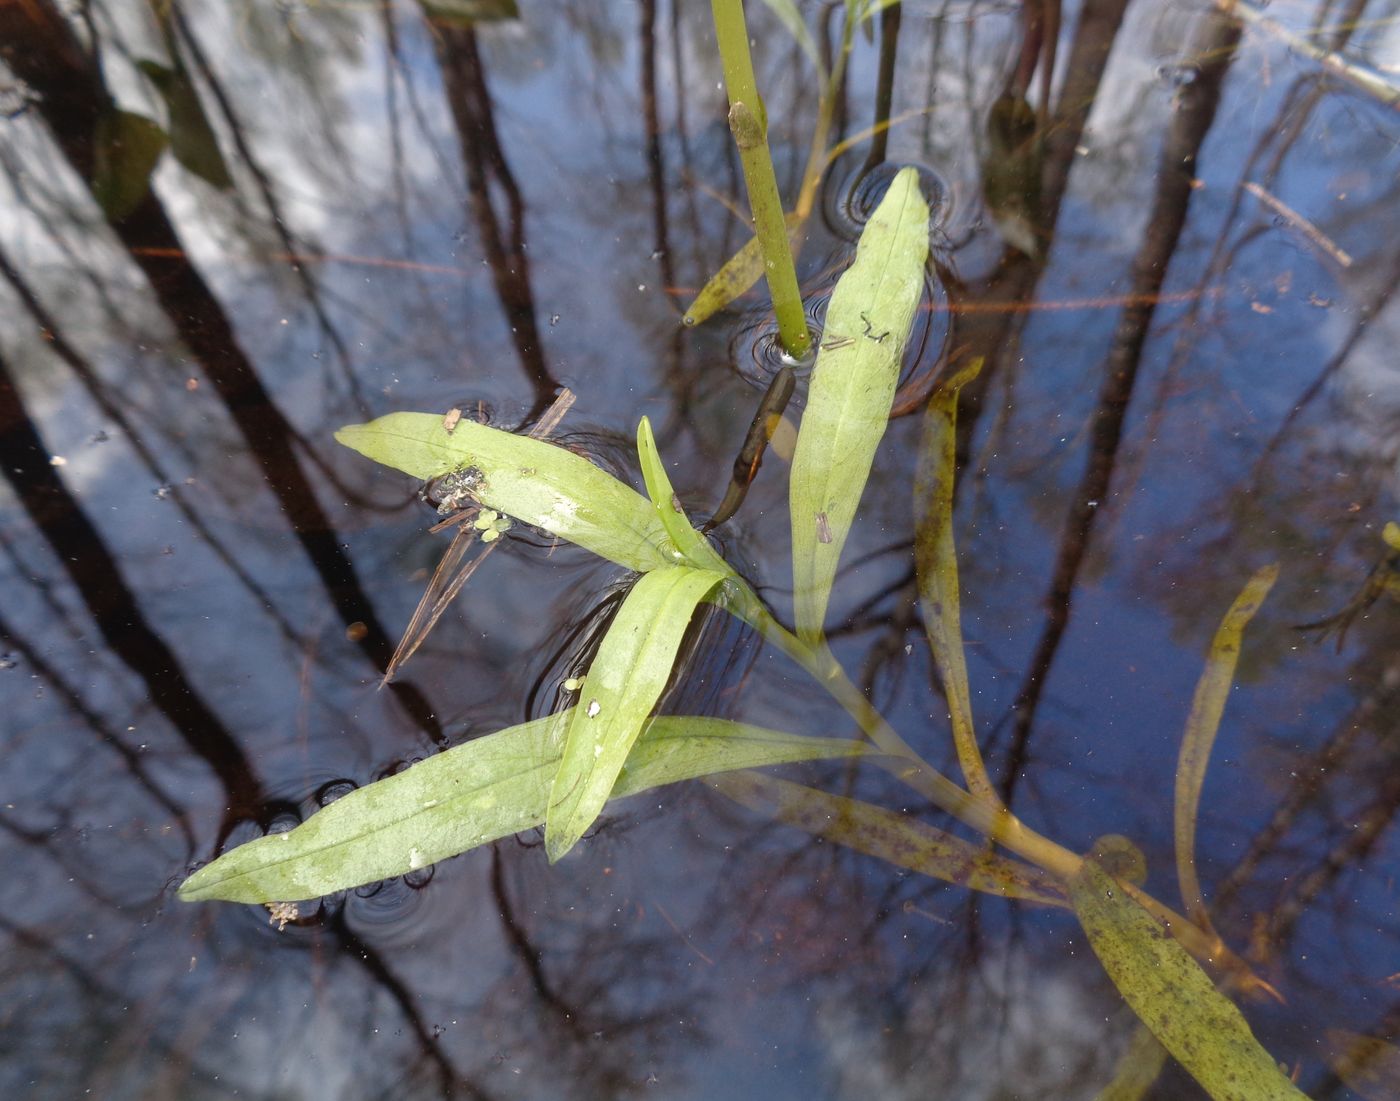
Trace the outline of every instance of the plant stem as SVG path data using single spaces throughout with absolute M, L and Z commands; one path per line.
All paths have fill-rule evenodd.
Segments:
M 810 348 L 810 338 L 797 281 L 788 235 L 787 224 L 767 142 L 767 120 L 753 72 L 742 0 L 712 0 L 712 9 L 730 104 L 729 123 L 738 147 L 756 233 L 765 258 L 765 273 L 777 320 L 780 339 L 787 353 L 796 358 L 803 358 Z

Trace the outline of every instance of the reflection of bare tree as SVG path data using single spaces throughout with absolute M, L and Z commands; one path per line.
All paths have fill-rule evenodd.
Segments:
M 1131 268 L 1131 299 L 1122 311 L 1104 367 L 1105 376 L 1092 422 L 1088 464 L 1067 516 L 1046 602 L 1047 618 L 1014 705 L 1015 723 L 1007 760 L 1005 786 L 1008 796 L 1023 768 L 1040 695 L 1069 619 L 1075 586 L 1099 511 L 1108 501 L 1128 406 L 1133 395 L 1143 351 L 1170 261 L 1185 225 L 1193 189 L 1196 157 L 1215 118 L 1223 83 L 1241 33 L 1239 25 L 1213 9 L 1202 15 L 1187 55 L 1195 59 L 1196 77 L 1183 87 L 1165 137 L 1157 177 L 1157 188 L 1142 244 Z
M 362 649 L 381 671 L 386 668 L 393 649 L 295 454 L 296 432 L 270 397 L 240 345 L 225 313 L 198 271 L 185 260 L 181 243 L 153 189 L 128 216 L 112 224 L 113 230 L 148 280 L 154 295 L 180 337 L 202 365 L 291 522 L 296 535 L 346 625 L 361 624 L 353 633 Z M 70 166 L 85 180 L 92 180 L 99 118 L 111 105 L 94 60 L 85 52 L 67 22 L 48 0 L 37 0 L 33 5 L 0 7 L 0 57 L 40 94 L 39 109 Z M 426 701 L 414 686 L 395 682 L 390 689 L 424 732 L 441 742 L 441 727 Z
M 523 199 L 499 139 L 494 110 L 474 30 L 466 27 L 439 27 L 435 42 L 449 102 L 457 128 L 467 179 L 470 204 L 491 273 L 523 370 L 535 393 L 534 415 L 538 415 L 553 399 L 558 386 L 546 364 L 530 280 L 530 267 L 526 249 Z M 507 224 L 502 227 L 492 202 L 491 191 L 493 183 L 506 196 Z
M 231 815 L 246 813 L 261 801 L 261 786 L 237 741 L 188 679 L 176 654 L 148 623 L 134 592 L 125 584 L 119 566 L 106 549 L 102 538 L 48 461 L 49 453 L 23 406 L 7 367 L 0 361 L 0 452 L 6 455 L 3 473 L 36 530 L 42 535 L 81 596 L 108 647 L 144 682 L 153 702 L 198 757 L 207 763 L 222 783 Z

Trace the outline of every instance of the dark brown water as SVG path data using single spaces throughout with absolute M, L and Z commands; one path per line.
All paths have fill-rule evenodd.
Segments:
M 172 890 L 194 865 L 407 763 L 548 709 L 569 657 L 564 639 L 612 594 L 617 571 L 582 553 L 504 540 L 393 687 L 377 681 L 445 543 L 409 482 L 336 446 L 334 429 L 382 413 L 485 402 L 511 427 L 568 385 L 580 397 L 563 428 L 638 485 L 630 437 L 648 414 L 684 502 L 702 517 L 718 503 L 759 394 L 750 349 L 767 297 L 760 291 L 696 330 L 678 323 L 688 298 L 747 235 L 728 204 L 744 206 L 707 5 L 526 3 L 520 20 L 454 25 L 413 4 L 96 4 L 89 28 L 34 0 L 0 7 L 0 612 L 2 705 L 0 1093 L 21 1098 L 1092 1098 L 1107 1084 L 1134 1025 L 1070 916 L 972 895 L 764 821 L 693 784 L 619 804 L 570 857 L 551 869 L 534 834 L 506 840 L 405 880 L 307 906 L 280 932 L 261 908 L 176 902 Z M 1336 642 L 1293 628 L 1343 609 L 1384 553 L 1380 528 L 1400 515 L 1399 115 L 1383 89 L 1400 71 L 1400 9 L 1389 0 L 1277 2 L 1243 30 L 1203 3 L 1087 1 L 1063 11 L 1049 100 L 1030 65 L 1047 60 L 1020 7 L 910 2 L 857 37 L 833 141 L 893 117 L 884 140 L 859 140 L 829 171 L 801 253 L 805 287 L 818 301 L 851 251 L 847 195 L 870 164 L 920 164 L 939 214 L 920 368 L 982 354 L 988 367 L 964 399 L 957 529 L 974 706 L 992 770 L 1025 821 L 1076 852 L 1121 832 L 1147 854 L 1150 892 L 1175 905 L 1171 795 L 1180 736 L 1212 631 L 1251 571 L 1276 560 L 1283 576 L 1250 630 L 1203 794 L 1200 871 L 1218 929 L 1285 1000 L 1244 1005 L 1257 1036 L 1313 1097 L 1353 1097 L 1329 1068 L 1329 1028 L 1394 1039 L 1400 1026 L 1396 811 L 1400 806 L 1400 606 L 1383 596 Z M 836 654 L 905 737 L 936 763 L 956 768 L 914 590 L 912 490 L 919 418 L 903 417 L 886 437 L 830 612 Z M 806 733 L 852 734 L 849 718 L 784 661 L 731 629 L 701 655 L 676 705 Z M 794 198 L 818 100 L 810 62 L 758 4 L 750 8 L 784 196 Z M 784 617 L 791 601 L 784 462 L 771 455 L 722 544 Z M 882 776 L 812 767 L 788 775 L 941 821 Z M 138 130 L 113 142 L 114 104 L 161 121 L 176 139 L 146 186 Z M 1169 1067 L 1151 1097 L 1201 1095 Z M 1289 32 L 1334 52 L 1325 64 L 1287 45 Z M 803 4 L 820 43 L 840 17 Z

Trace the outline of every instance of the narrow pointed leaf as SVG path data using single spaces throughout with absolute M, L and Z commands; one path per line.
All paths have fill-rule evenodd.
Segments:
M 733 571 L 703 535 L 693 527 L 679 507 L 677 499 L 658 451 L 648 418 L 643 417 L 639 423 L 637 443 L 639 458 L 647 491 L 672 544 L 691 565 L 731 575 Z
M 977 377 L 983 364 L 980 357 L 942 384 L 930 398 L 924 423 L 925 435 L 915 480 L 915 562 L 921 613 L 948 705 L 955 748 L 970 791 L 987 798 L 995 795 L 977 745 L 960 619 L 960 587 L 953 532 L 953 494 L 955 478 L 956 421 L 958 397 L 962 387 Z
M 562 759 L 553 781 L 546 823 L 545 844 L 551 862 L 557 861 L 574 845 L 602 811 L 622 767 L 671 674 L 676 656 L 696 605 L 725 578 L 723 574 L 684 566 L 648 572 L 632 587 L 609 628 L 588 671 L 581 697 L 570 718 Z
M 814 66 L 823 83 L 826 78 L 826 71 L 815 42 L 803 18 L 792 0 L 763 0 L 765 5 L 783 25 L 802 49 Z
M 1326 1036 L 1329 1066 L 1348 1087 L 1367 1101 L 1391 1101 L 1400 1096 L 1400 1049 L 1381 1039 L 1339 1029 L 1327 1029 Z
M 392 413 L 365 424 L 341 428 L 335 439 L 369 458 L 425 481 L 458 470 L 474 467 L 483 475 L 474 493 L 483 505 L 539 528 L 633 570 L 645 572 L 673 562 L 676 556 L 662 551 L 668 537 L 655 508 L 640 494 L 578 455 L 550 443 L 498 430 L 462 418 L 449 433 L 440 414 Z
M 1210 924 L 1195 863 L 1196 830 L 1201 794 L 1214 741 L 1233 682 L 1244 629 L 1261 605 L 1278 576 L 1278 567 L 1272 564 L 1256 572 L 1227 611 L 1214 636 L 1202 675 L 1196 688 L 1181 747 L 1175 781 L 1175 848 L 1179 883 L 1187 916 L 1207 929 Z
M 1253 1035 L 1243 1015 L 1161 923 L 1149 913 L 1091 859 L 1086 859 L 1069 884 L 1070 899 L 1093 949 L 1126 1002 L 1170 1054 L 1187 1070 L 1215 1101 L 1302 1101 L 1303 1097 Z
M 705 783 L 740 804 L 812 834 L 922 874 L 992 894 L 1062 907 L 1067 905 L 1065 895 L 1053 878 L 1036 868 L 1009 859 L 936 828 L 878 806 L 753 772 L 737 772 L 708 778 Z
M 152 82 L 165 100 L 168 112 L 170 148 L 172 154 L 181 165 L 216 188 L 227 189 L 234 185 L 211 125 L 204 111 L 196 88 L 187 71 L 177 62 L 174 68 L 146 58 L 137 62 L 137 66 Z
M 760 240 L 755 236 L 749 239 L 710 279 L 687 308 L 682 319 L 684 325 L 694 326 L 702 323 L 753 287 L 765 272 L 765 262 Z M 790 245 L 795 251 L 805 220 L 799 214 L 789 212 L 785 217 Z
M 923 287 L 923 271 L 928 249 L 928 210 L 912 167 L 899 172 L 863 231 L 852 267 L 840 278 L 827 309 L 826 323 L 811 381 L 791 471 L 791 508 L 796 620 L 799 636 L 810 642 L 820 637 L 836 568 L 889 416 L 903 353 Z
M 513 833 L 543 825 L 551 781 L 561 757 L 562 732 L 571 715 L 568 711 L 484 736 L 424 760 L 401 773 L 361 788 L 326 807 L 292 831 L 260 838 L 235 849 L 191 875 L 178 891 L 184 901 L 224 900 L 249 903 L 304 900 L 398 875 Z M 639 739 L 612 793 L 614 799 L 718 771 L 862 754 L 868 747 L 852 740 L 804 737 L 712 718 L 668 717 L 652 719 Z

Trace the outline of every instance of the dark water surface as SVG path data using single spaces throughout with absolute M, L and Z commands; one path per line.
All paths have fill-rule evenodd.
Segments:
M 375 685 L 446 541 L 409 481 L 336 446 L 333 430 L 388 411 L 489 407 L 510 428 L 569 386 L 579 398 L 561 430 L 639 486 L 631 434 L 650 415 L 683 503 L 703 517 L 718 503 L 759 394 L 751 352 L 766 292 L 692 330 L 678 320 L 691 295 L 747 235 L 708 4 L 525 2 L 520 19 L 464 26 L 413 4 L 101 2 L 82 23 L 50 0 L 0 6 L 0 633 L 0 867 L 0 1094 L 28 1098 L 1095 1098 L 1135 1028 L 1071 915 L 972 894 L 775 825 L 692 783 L 620 803 L 570 857 L 550 868 L 536 834 L 504 840 L 403 880 L 308 905 L 281 931 L 261 907 L 176 902 L 173 889 L 194 865 L 416 759 L 549 710 L 568 667 L 570 637 L 617 588 L 617 570 L 579 551 L 504 540 L 393 687 Z M 1047 55 L 1018 4 L 909 3 L 858 35 L 833 141 L 869 128 L 886 93 L 894 124 L 878 147 L 863 137 L 831 167 L 800 255 L 804 288 L 819 301 L 852 250 L 845 196 L 870 164 L 920 164 L 940 199 L 920 370 L 982 354 L 988 367 L 964 396 L 957 531 L 974 708 L 993 773 L 1027 823 L 1077 852 L 1120 832 L 1146 853 L 1151 893 L 1177 906 L 1171 807 L 1180 735 L 1214 627 L 1253 570 L 1278 561 L 1282 577 L 1252 626 L 1212 759 L 1199 820 L 1200 873 L 1221 934 L 1285 999 L 1243 1005 L 1258 1037 L 1313 1098 L 1354 1097 L 1328 1067 L 1337 1028 L 1393 1040 L 1400 1029 L 1395 817 L 1400 804 L 1400 606 L 1383 596 L 1335 643 L 1293 628 L 1343 609 L 1383 554 L 1382 524 L 1400 517 L 1400 194 L 1400 116 L 1382 88 L 1400 72 L 1400 4 L 1279 0 L 1242 29 L 1202 2 L 1088 0 L 1064 8 L 1049 101 L 1031 67 Z M 913 415 L 890 425 L 828 619 L 838 658 L 903 735 L 935 763 L 957 770 L 914 588 L 912 487 L 920 436 Z M 713 634 L 670 705 L 807 733 L 851 735 L 851 720 L 785 660 L 729 628 Z M 784 197 L 794 199 L 819 97 L 810 61 L 759 4 L 749 7 Z M 791 595 L 785 461 L 772 454 L 721 543 L 785 619 Z M 878 771 L 806 767 L 786 775 L 942 822 Z M 160 121 L 174 139 L 145 188 L 143 132 L 113 106 Z M 830 5 L 802 4 L 819 42 L 840 25 Z M 1169 1067 L 1151 1097 L 1202 1095 Z M 1288 44 L 1288 33 L 1335 52 L 1325 64 Z

